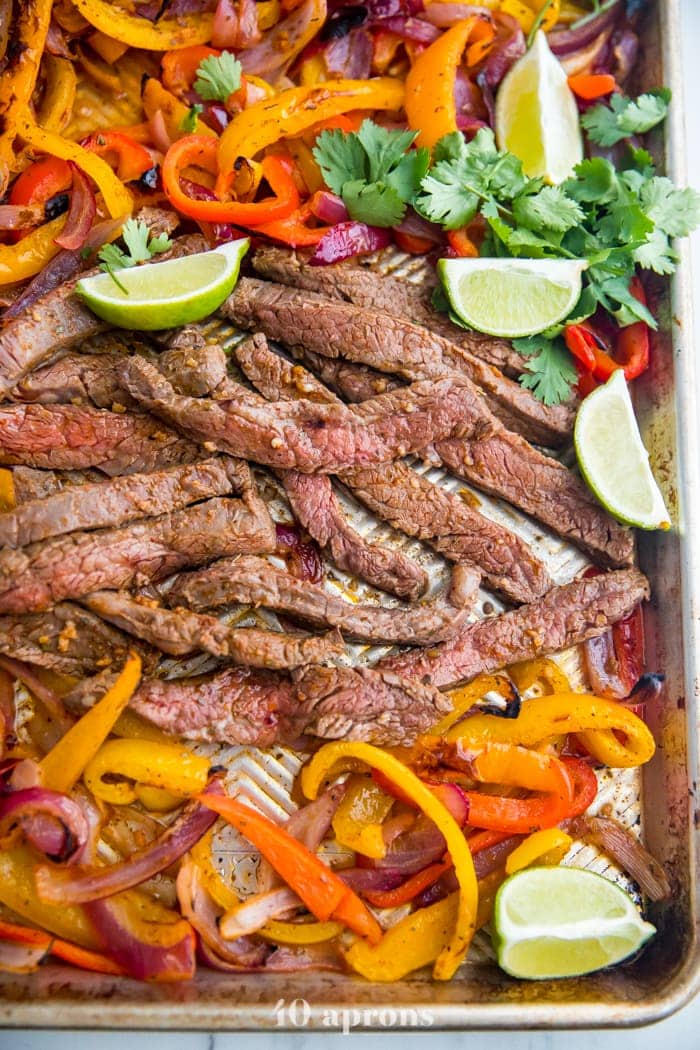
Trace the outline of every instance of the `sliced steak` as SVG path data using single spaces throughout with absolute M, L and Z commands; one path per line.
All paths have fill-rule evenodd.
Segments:
M 71 280 L 38 300 L 26 311 L 11 321 L 0 333 L 0 401 L 32 370 L 55 353 L 69 348 L 106 329 L 107 325 L 93 314 L 74 294 L 75 280 Z M 206 243 L 201 235 L 189 235 L 175 240 L 172 250 L 155 258 L 159 261 L 204 250 Z
M 199 448 L 160 422 L 144 414 L 112 412 L 85 406 L 26 404 L 0 405 L 0 464 L 36 467 L 78 469 L 94 466 L 107 475 L 144 472 L 197 460 L 202 454 Z
M 299 346 L 289 348 L 295 359 L 302 362 L 328 387 L 336 394 L 350 403 L 358 403 L 403 386 L 403 381 L 364 365 L 337 359 L 332 359 L 305 349 Z
M 463 329 L 451 322 L 447 316 L 436 311 L 431 302 L 432 287 L 391 276 L 383 276 L 362 265 L 342 264 L 325 267 L 310 266 L 307 260 L 295 252 L 273 246 L 263 245 L 257 249 L 253 257 L 253 267 L 261 276 L 269 280 L 349 302 L 364 309 L 373 309 L 419 324 L 509 375 L 519 375 L 523 370 L 523 358 L 506 340 Z
M 100 589 L 120 589 L 157 580 L 186 567 L 237 553 L 260 553 L 274 551 L 276 543 L 274 526 L 264 506 L 252 512 L 244 500 L 217 498 L 160 517 L 136 522 L 121 528 L 74 533 L 18 549 L 0 550 L 0 608 L 9 613 L 39 611 L 67 598 L 76 598 Z
M 513 663 L 551 654 L 600 635 L 611 625 L 627 616 L 643 600 L 649 597 L 648 581 L 638 570 L 632 568 L 577 580 L 552 590 L 542 598 L 530 605 L 470 624 L 451 640 L 428 651 L 416 651 L 388 657 L 380 663 L 382 668 L 442 688 L 448 688 L 482 673 L 502 668 Z
M 180 575 L 164 597 L 171 607 L 182 605 L 197 611 L 208 610 L 231 604 L 262 606 L 288 615 L 294 619 L 318 628 L 335 627 L 347 638 L 365 642 L 416 645 L 430 645 L 453 636 L 468 619 L 469 610 L 437 601 L 419 604 L 407 609 L 355 604 L 331 595 L 320 586 L 297 578 L 260 557 L 244 556 L 236 559 L 223 559 L 199 571 Z
M 145 407 L 201 442 L 207 442 L 230 454 L 281 469 L 295 469 L 307 473 L 337 473 L 347 468 L 383 462 L 422 448 L 445 437 L 465 435 L 482 423 L 481 398 L 467 379 L 456 375 L 433 382 L 425 381 L 365 403 L 362 420 L 357 419 L 344 408 L 307 401 L 270 403 L 242 388 L 228 400 L 195 399 L 178 395 L 164 377 L 144 360 L 135 358 L 125 361 L 123 367 L 127 389 Z
M 12 392 L 12 400 L 26 403 L 92 405 L 117 411 L 137 408 L 137 403 L 126 391 L 120 379 L 120 368 L 125 355 L 117 351 L 103 353 L 86 353 L 72 352 L 30 373 Z
M 482 515 L 458 496 L 436 486 L 403 463 L 396 462 L 372 468 L 344 472 L 341 477 L 356 497 L 380 518 L 406 534 L 428 543 L 451 561 L 472 565 L 483 573 L 489 587 L 516 603 L 528 602 L 544 593 L 552 585 L 547 571 L 520 538 Z M 315 377 L 298 365 L 293 365 L 270 350 L 263 335 L 257 334 L 238 346 L 235 352 L 239 363 L 248 378 L 266 396 L 292 400 L 301 396 L 336 405 L 342 411 L 343 406 Z M 362 414 L 366 410 L 364 405 L 357 410 Z
M 0 615 L 0 652 L 17 659 L 61 673 L 80 677 L 123 662 L 130 647 L 134 647 L 133 640 L 105 622 L 88 610 L 69 602 L 60 602 L 51 611 L 20 616 Z M 145 662 L 152 669 L 155 661 L 150 659 Z
M 13 510 L 0 514 L 0 546 L 21 547 L 51 537 L 79 530 L 119 526 L 140 518 L 155 517 L 214 496 L 225 496 L 235 487 L 239 472 L 233 461 L 223 457 L 193 464 L 173 467 L 163 471 L 119 477 L 90 484 L 67 486 L 51 495 L 20 504 Z
M 157 365 L 159 369 L 180 393 L 195 397 L 202 397 L 211 393 L 225 380 L 227 373 L 227 361 L 225 352 L 220 346 L 208 343 L 200 328 L 194 324 L 166 333 L 156 333 L 157 339 L 165 348 L 158 358 Z
M 575 412 L 573 405 L 545 406 L 521 386 L 461 348 L 419 326 L 380 312 L 325 298 L 313 293 L 243 277 L 220 310 L 240 327 L 259 329 L 269 337 L 292 346 L 300 344 L 310 350 L 332 358 L 342 357 L 368 365 L 380 371 L 394 373 L 410 380 L 440 379 L 447 374 L 462 374 L 489 396 L 490 405 L 506 425 L 538 443 L 558 445 L 570 440 Z
M 211 616 L 180 609 L 172 612 L 147 599 L 135 599 L 125 593 L 101 590 L 82 599 L 89 609 L 128 633 L 146 641 L 169 654 L 180 657 L 200 650 L 238 664 L 265 669 L 293 669 L 308 664 L 322 663 L 345 652 L 341 635 L 336 630 L 321 636 L 294 635 L 255 628 L 232 627 Z

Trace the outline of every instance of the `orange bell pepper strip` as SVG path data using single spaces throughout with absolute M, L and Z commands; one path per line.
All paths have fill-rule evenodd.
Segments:
M 470 16 L 454 25 L 440 36 L 416 58 L 406 78 L 405 107 L 409 127 L 418 132 L 415 145 L 432 149 L 441 137 L 457 130 L 457 115 L 454 93 L 455 77 L 464 51 L 476 25 L 481 20 L 476 16 Z
M 16 506 L 14 480 L 12 471 L 5 468 L 0 468 L 0 512 L 4 512 L 12 509 Z
M 424 255 L 431 251 L 435 246 L 435 241 L 411 234 L 408 234 L 398 230 L 394 230 L 394 238 L 398 247 L 403 251 L 409 254 L 416 255 Z
M 205 43 L 211 39 L 213 20 L 213 13 L 201 13 L 180 15 L 176 18 L 165 17 L 154 23 L 137 14 L 131 14 L 107 0 L 74 0 L 74 5 L 80 13 L 94 28 L 127 45 L 147 50 L 166 51 Z
M 162 57 L 161 64 L 163 85 L 175 95 L 180 96 L 191 89 L 201 62 L 207 58 L 220 56 L 221 52 L 217 49 L 204 45 L 195 45 L 181 49 L 168 52 Z
M 389 908 L 398 907 L 409 902 L 430 886 L 453 867 L 451 859 L 447 859 L 430 865 L 407 879 L 399 886 L 392 890 L 386 891 L 375 891 L 367 890 L 364 895 L 372 905 L 379 908 Z
M 313 853 L 283 829 L 249 807 L 228 796 L 197 795 L 200 802 L 220 815 L 256 846 L 281 877 L 297 894 L 311 912 L 323 922 L 333 918 L 344 923 L 356 933 L 376 944 L 381 938 L 381 928 L 358 896 Z
M 217 173 L 217 140 L 199 135 L 189 135 L 175 142 L 170 148 L 163 161 L 162 170 L 163 187 L 170 202 L 181 213 L 202 221 L 231 223 L 244 226 L 254 226 L 287 218 L 299 207 L 300 198 L 290 170 L 291 163 L 287 158 L 271 155 L 262 160 L 262 173 L 275 195 L 256 202 L 251 202 L 196 200 L 185 193 L 180 184 L 180 176 L 187 167 L 198 166 L 213 174 Z M 232 170 L 221 184 L 226 187 L 233 175 Z
M 262 224 L 255 227 L 255 233 L 280 241 L 294 247 L 311 247 L 317 245 L 322 239 L 333 227 L 326 225 L 313 227 L 306 224 L 313 218 L 312 202 L 309 200 L 287 218 Z
M 382 110 L 399 110 L 404 103 L 404 87 L 402 82 L 387 77 L 367 80 L 343 79 L 325 82 L 319 85 L 296 87 L 281 92 L 271 99 L 266 99 L 254 104 L 235 116 L 221 136 L 219 144 L 219 167 L 224 180 L 239 156 L 253 158 L 262 150 L 284 138 L 298 135 L 319 122 L 359 109 Z
M 125 975 L 126 971 L 115 962 L 101 954 L 52 936 L 44 931 L 0 920 L 0 939 L 34 946 L 44 949 L 45 954 L 51 954 L 83 969 L 118 976 Z
M 123 132 L 108 130 L 95 132 L 82 142 L 83 148 L 107 160 L 115 168 L 118 178 L 125 182 L 136 180 L 155 165 L 153 159 L 147 148 Z
M 145 115 L 150 120 L 160 110 L 168 135 L 172 141 L 181 138 L 184 134 L 182 127 L 183 122 L 190 112 L 190 107 L 185 104 L 170 91 L 165 88 L 155 77 L 150 77 L 144 83 L 142 89 L 142 103 Z M 201 120 L 197 118 L 195 122 L 195 134 L 216 138 L 216 132 Z
M 454 253 L 459 257 L 471 258 L 475 258 L 479 257 L 479 250 L 470 237 L 465 227 L 455 230 L 447 230 L 447 240 Z
M 568 77 L 568 85 L 577 97 L 587 101 L 594 100 L 610 94 L 619 89 L 614 77 L 610 74 L 577 74 Z

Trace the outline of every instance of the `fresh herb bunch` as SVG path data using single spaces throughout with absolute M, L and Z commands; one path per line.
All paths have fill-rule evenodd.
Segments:
M 104 245 L 100 250 L 97 257 L 100 262 L 100 269 L 108 273 L 123 292 L 127 291 L 116 276 L 114 272 L 124 268 L 129 268 L 141 263 L 150 261 L 153 255 L 162 253 L 172 248 L 172 242 L 166 234 L 152 236 L 145 222 L 131 218 L 125 222 L 121 235 L 123 241 L 127 249 L 127 252 L 112 243 Z

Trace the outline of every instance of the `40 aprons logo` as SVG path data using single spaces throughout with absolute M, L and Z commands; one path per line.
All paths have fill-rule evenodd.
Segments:
M 423 1008 L 394 1008 L 390 1007 L 378 1008 L 324 1008 L 314 1017 L 313 1026 L 336 1030 L 348 1035 L 353 1028 L 421 1028 L 432 1027 L 435 1019 L 431 1010 Z M 299 998 L 289 1001 L 280 998 L 273 1009 L 277 1026 L 281 1028 L 305 1028 L 311 1024 L 312 1008 L 307 1000 Z

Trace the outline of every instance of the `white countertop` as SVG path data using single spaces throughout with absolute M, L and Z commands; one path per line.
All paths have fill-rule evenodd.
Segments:
M 428 1044 L 431 1050 L 545 1050 L 619 1050 L 622 1044 L 638 1050 L 659 1050 L 664 1047 L 674 1050 L 697 1050 L 700 1046 L 700 996 L 676 1015 L 654 1026 L 625 1032 L 617 1031 L 447 1033 L 392 1033 L 384 1029 L 374 1034 L 331 1035 L 311 1032 L 279 1033 L 274 1040 L 275 1050 L 316 1050 L 332 1041 L 341 1049 L 384 1050 L 390 1046 L 407 1050 L 423 1050 Z M 271 1045 L 271 1034 L 190 1034 L 47 1031 L 0 1030 L 0 1050 L 125 1050 L 203 1050 L 260 1050 Z M 685 77 L 685 102 L 689 183 L 700 190 L 700 22 L 700 0 L 680 0 L 682 15 L 682 55 Z M 694 269 L 695 303 L 700 304 L 700 232 L 691 239 Z M 695 346 L 700 345 L 700 305 L 696 309 Z

